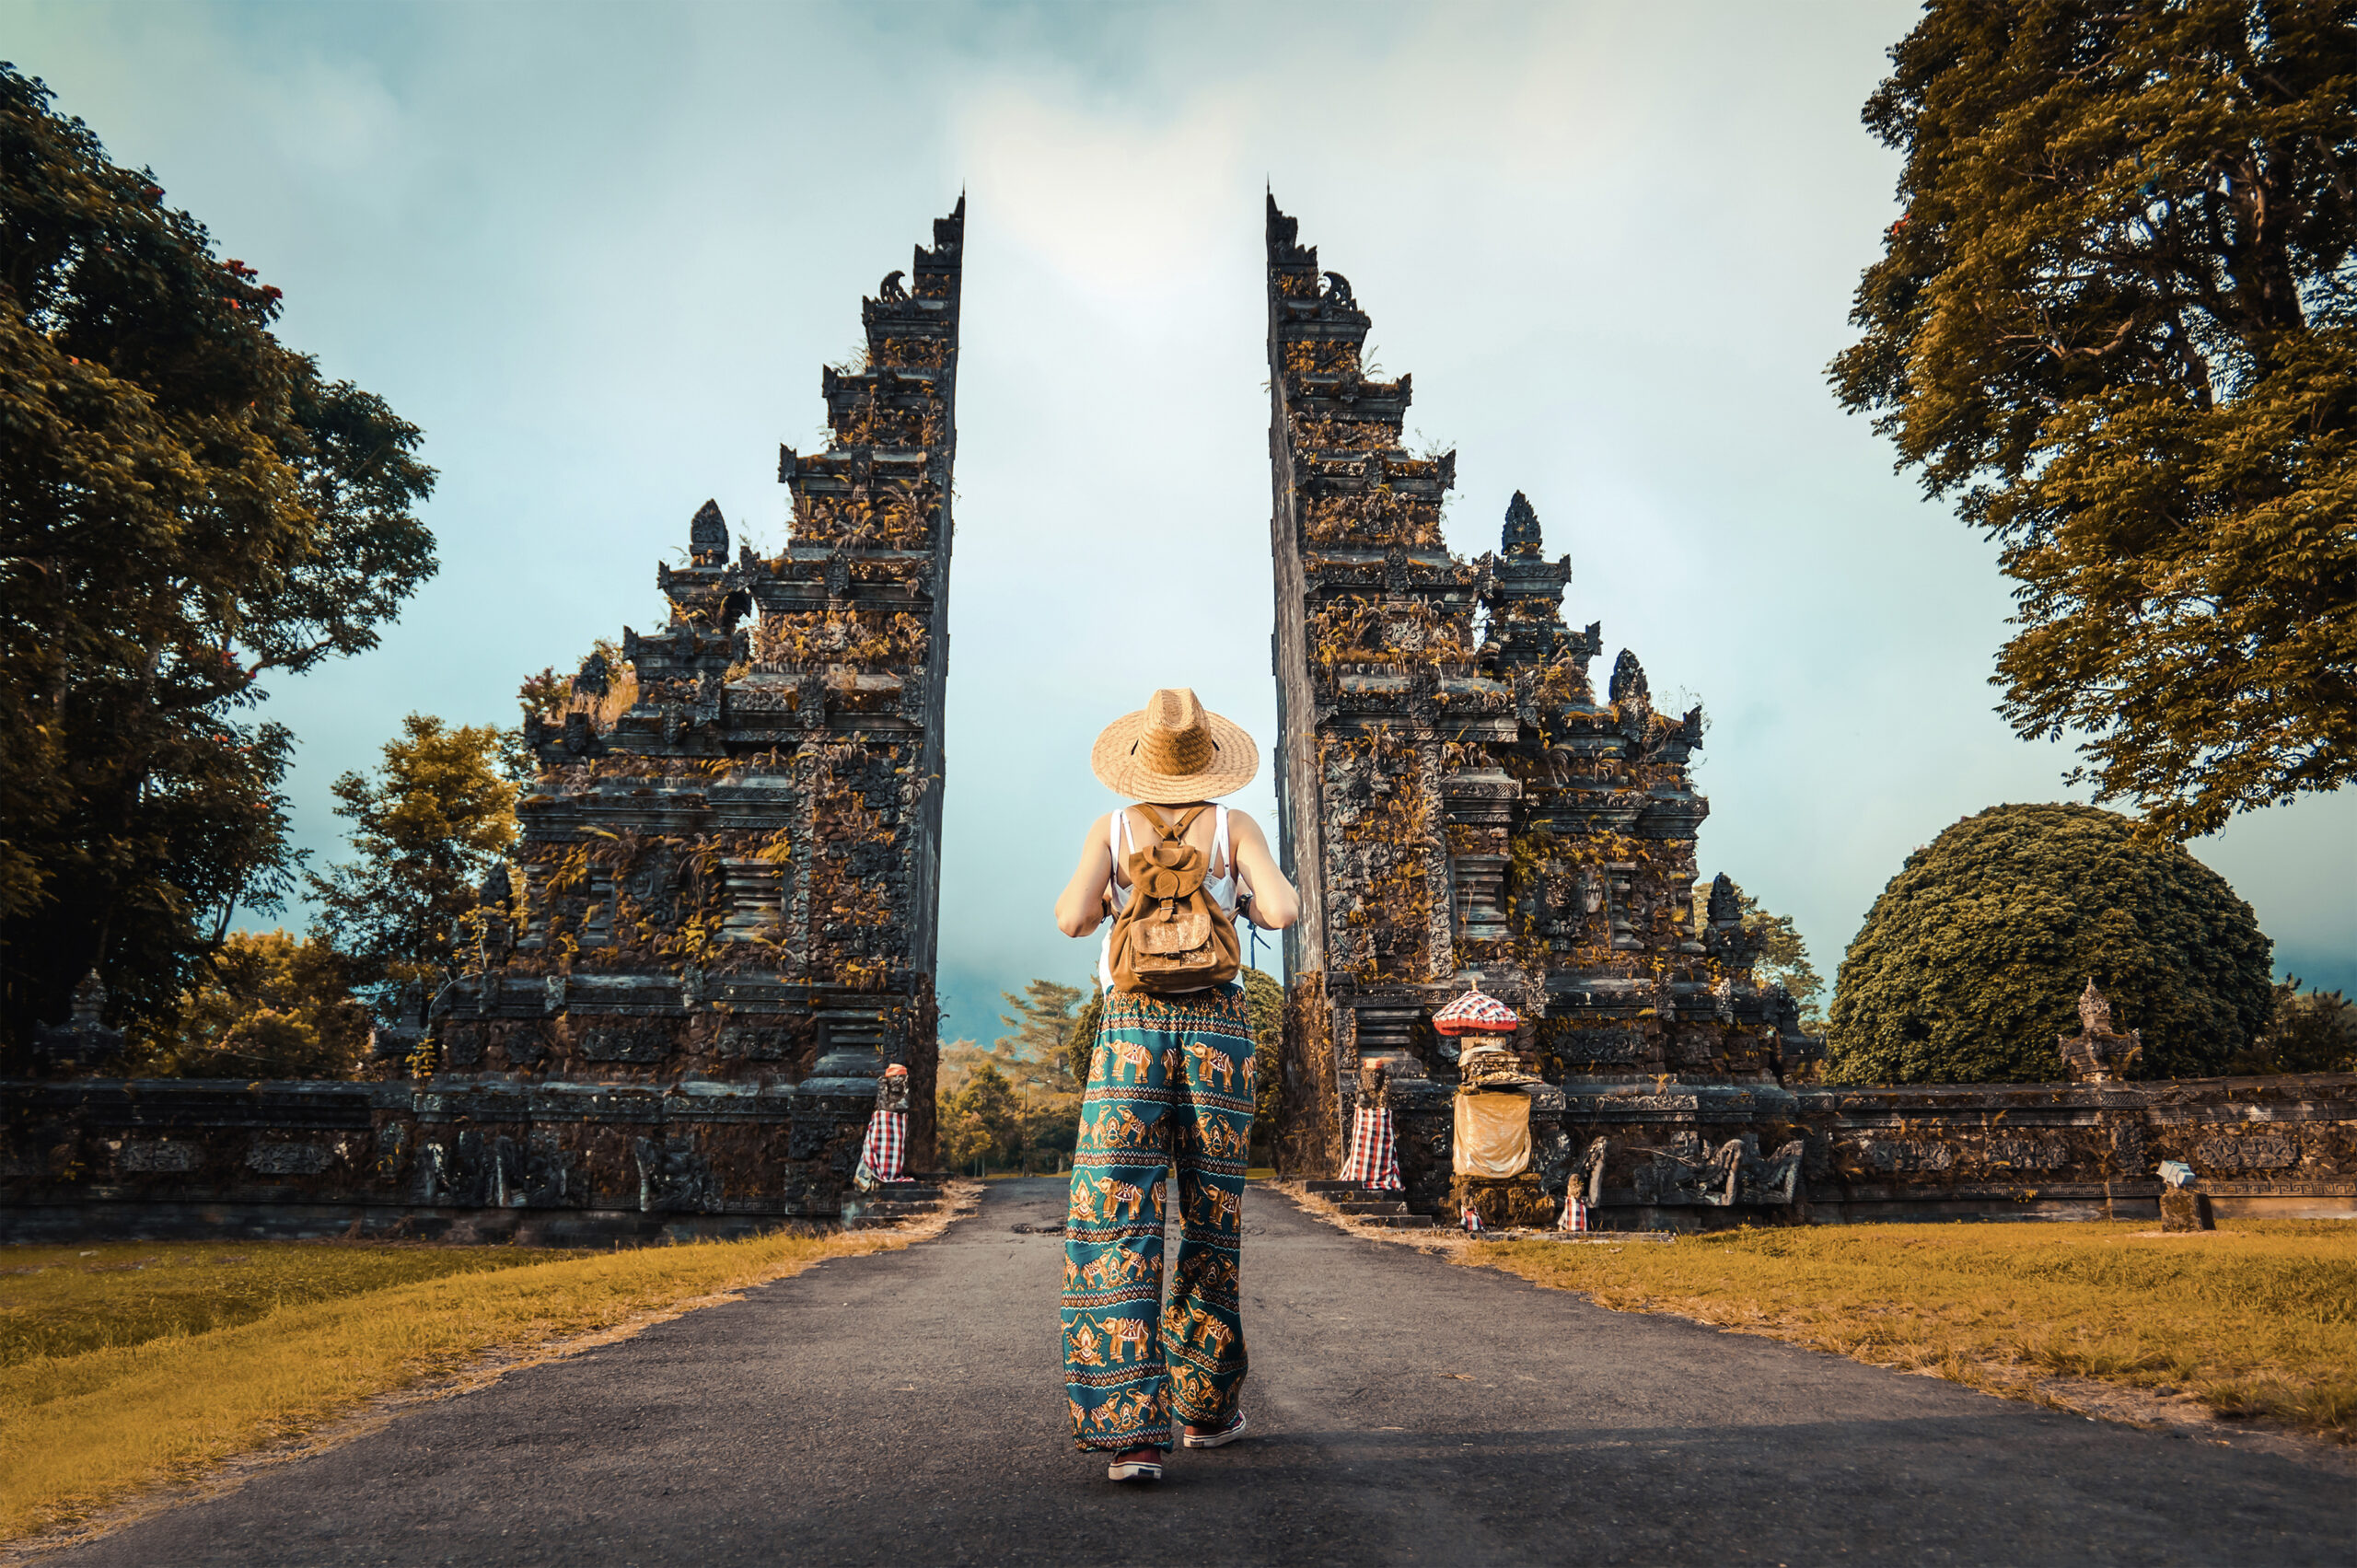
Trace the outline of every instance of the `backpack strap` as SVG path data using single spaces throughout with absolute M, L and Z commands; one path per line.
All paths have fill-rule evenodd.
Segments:
M 1174 824 L 1165 819 L 1157 807 L 1151 804 L 1141 802 L 1140 807 L 1147 812 L 1163 841 L 1167 842 L 1181 839 L 1193 821 L 1199 818 L 1204 807 L 1200 806 L 1190 808 L 1180 815 Z

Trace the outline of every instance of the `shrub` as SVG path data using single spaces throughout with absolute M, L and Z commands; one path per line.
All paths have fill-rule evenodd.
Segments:
M 2077 1031 L 2076 999 L 2090 976 L 2112 1000 L 2115 1028 L 2141 1029 L 2145 1048 L 2136 1075 L 2160 1077 L 2215 1074 L 2253 1040 L 2270 1013 L 2270 942 L 2229 884 L 2177 845 L 2137 841 L 2131 820 L 2112 812 L 2073 804 L 1998 806 L 1959 821 L 1911 855 L 1878 898 L 1839 970 L 1826 1072 L 1828 1082 L 1945 1083 L 2050 1081 L 2062 1075 L 2056 1038 Z
M 2272 1013 L 2266 1028 L 2251 1047 L 2229 1063 L 2230 1073 L 2255 1074 L 2357 1072 L 2357 1006 L 2339 991 L 2304 991 L 2297 976 L 2288 976 L 2274 987 Z

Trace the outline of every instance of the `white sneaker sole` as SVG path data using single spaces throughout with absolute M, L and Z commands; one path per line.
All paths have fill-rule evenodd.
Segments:
M 1214 1448 L 1235 1441 L 1246 1434 L 1248 1423 L 1239 1410 L 1233 1423 L 1220 1432 L 1209 1436 L 1198 1436 L 1192 1434 L 1184 1434 L 1181 1440 L 1186 1447 L 1204 1449 Z
M 1116 1481 L 1157 1481 L 1163 1477 L 1163 1466 L 1157 1462 L 1132 1461 L 1111 1463 L 1108 1469 L 1109 1480 Z

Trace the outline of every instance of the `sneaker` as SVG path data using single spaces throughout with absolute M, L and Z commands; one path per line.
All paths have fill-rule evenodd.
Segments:
M 1214 1448 L 1235 1441 L 1246 1434 L 1248 1423 L 1239 1406 L 1227 1426 L 1209 1435 L 1199 1435 L 1191 1432 L 1183 1433 L 1182 1440 L 1185 1446 L 1190 1448 Z
M 1157 1481 L 1162 1479 L 1163 1467 L 1157 1457 L 1145 1459 L 1115 1459 L 1109 1466 L 1108 1472 L 1109 1480 L 1122 1482 L 1136 1482 Z

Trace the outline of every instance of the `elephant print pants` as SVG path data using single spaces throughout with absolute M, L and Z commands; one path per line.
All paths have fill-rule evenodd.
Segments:
M 1241 1201 L 1253 1104 L 1253 1044 L 1243 987 L 1233 984 L 1173 997 L 1109 993 L 1082 1108 L 1068 1214 L 1062 1322 L 1070 1416 L 1079 1448 L 1117 1450 L 1173 1445 L 1172 1416 L 1201 1427 L 1226 1424 L 1248 1370 L 1237 1298 Z M 1170 1306 L 1162 1311 L 1165 1172 L 1176 1165 L 1180 1237 Z

